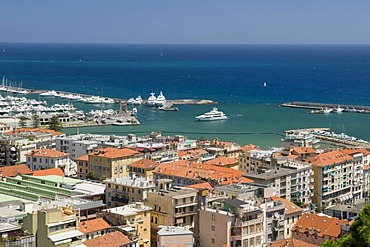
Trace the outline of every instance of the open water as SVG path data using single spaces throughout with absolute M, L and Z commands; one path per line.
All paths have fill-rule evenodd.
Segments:
M 4 75 L 11 81 L 22 82 L 23 87 L 37 89 L 51 89 L 120 98 L 128 98 L 140 95 L 146 99 L 152 91 L 158 94 L 162 90 L 167 99 L 210 99 L 218 102 L 217 107 L 228 115 L 229 120 L 213 122 L 196 122 L 194 117 L 212 109 L 210 105 L 179 105 L 179 112 L 166 112 L 144 106 L 138 107 L 138 118 L 142 125 L 128 127 L 116 126 L 80 128 L 79 132 L 91 132 L 122 135 L 129 133 L 147 134 L 151 131 L 161 131 L 165 134 L 182 134 L 192 138 L 218 138 L 237 142 L 242 145 L 252 143 L 265 147 L 279 145 L 282 132 L 286 129 L 314 127 L 329 127 L 339 133 L 344 131 L 348 134 L 364 139 L 370 140 L 370 114 L 347 113 L 323 115 L 307 114 L 308 110 L 283 108 L 278 105 L 288 101 L 305 101 L 343 104 L 370 105 L 370 45 L 131 45 L 61 44 L 18 44 L 0 43 L 0 75 Z M 77 129 L 66 129 L 65 133 L 76 133 Z M 98 110 L 102 106 L 90 106 Z

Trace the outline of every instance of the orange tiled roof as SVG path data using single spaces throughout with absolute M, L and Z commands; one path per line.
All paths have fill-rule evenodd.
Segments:
M 275 247 L 317 247 L 320 245 L 317 245 L 305 242 L 301 240 L 292 238 L 290 239 L 283 239 L 273 242 L 270 244 L 268 244 L 268 246 Z
M 369 155 L 370 155 L 370 152 L 368 150 L 361 148 L 357 150 L 360 151 L 364 156 Z
M 294 152 L 292 153 L 301 154 L 313 154 L 317 153 L 316 150 L 308 147 L 294 147 L 292 151 Z
M 59 168 L 49 168 L 51 169 L 40 170 L 34 171 L 33 175 L 36 176 L 45 176 L 52 175 L 63 176 L 65 175 L 63 171 Z
M 99 149 L 88 155 L 90 156 L 94 156 L 110 158 L 118 158 L 123 157 L 132 156 L 136 154 L 140 154 L 140 152 L 126 148 L 118 149 L 120 148 L 107 147 L 109 148 Z
M 186 186 L 186 187 L 196 189 L 210 189 L 213 187 L 207 182 L 202 182 L 204 183 L 195 184 Z
M 70 155 L 67 153 L 62 152 L 57 150 L 49 149 L 34 149 L 29 153 L 25 154 L 25 156 L 38 157 L 47 157 L 52 158 L 67 157 Z
M 16 165 L 10 166 L 0 167 L 0 175 L 3 177 L 11 177 L 16 176 L 19 174 L 32 174 L 32 171 L 24 164 L 20 164 L 22 165 Z
M 90 155 L 84 155 L 75 159 L 77 161 L 83 161 L 88 162 L 88 156 Z
M 192 180 L 198 181 L 203 179 L 208 180 L 216 181 L 218 184 L 223 185 L 234 183 L 249 183 L 253 181 L 249 179 L 244 177 L 243 178 L 244 172 L 230 168 L 226 167 L 222 167 L 209 164 L 202 164 L 181 160 L 169 163 L 164 163 L 158 166 L 153 172 L 154 173 L 177 177 L 181 177 Z
M 194 158 L 196 158 L 201 157 L 199 156 L 209 153 L 205 150 L 201 149 L 193 149 L 189 150 L 180 150 L 178 151 L 178 155 L 179 159 L 184 159 L 182 158 L 190 155 L 194 156 Z
M 285 213 L 286 215 L 299 212 L 302 212 L 302 209 L 296 205 L 292 202 L 283 198 L 277 196 L 273 196 L 271 197 L 273 201 L 280 202 L 284 203 L 285 207 Z
M 298 221 L 292 229 L 293 232 L 297 230 L 302 234 L 308 231 L 309 235 L 313 235 L 316 231 L 319 237 L 328 236 L 337 238 L 340 234 L 341 230 L 341 225 L 348 223 L 348 220 L 341 220 L 335 217 L 329 217 L 325 215 L 311 214 L 305 213 L 300 217 Z
M 83 244 L 87 246 L 88 247 L 99 247 L 104 246 L 115 247 L 119 247 L 126 244 L 132 243 L 132 242 L 127 236 L 122 233 L 118 231 L 113 232 L 115 233 L 108 233 L 102 236 L 99 236 L 89 240 L 83 242 Z
M 358 154 L 359 153 L 363 153 L 357 149 L 342 149 L 344 150 L 340 150 L 344 153 L 350 155 Z
M 242 151 L 245 152 L 253 150 L 261 150 L 259 147 L 253 144 L 248 144 L 242 147 L 241 148 Z
M 223 156 L 221 156 L 204 162 L 202 163 L 204 164 L 208 164 L 212 165 L 223 166 L 234 165 L 238 163 L 238 161 L 236 159 Z
M 324 166 L 336 164 L 351 160 L 352 160 L 352 157 L 338 150 L 334 150 L 336 151 L 325 152 L 327 153 L 322 153 L 313 157 L 307 158 L 305 162 L 310 163 L 314 166 L 319 166 L 323 167 Z
M 94 232 L 106 229 L 110 227 L 110 225 L 102 218 L 97 218 L 95 219 L 89 220 L 80 222 L 78 228 L 79 231 L 85 234 Z
M 133 167 L 145 169 L 154 169 L 160 164 L 156 162 L 155 161 L 143 158 L 144 159 L 141 159 L 128 165 L 128 166 Z
M 64 135 L 64 133 L 48 129 L 38 128 L 18 128 L 18 129 L 4 133 L 9 135 L 12 134 L 27 132 L 33 132 L 48 133 L 54 136 Z
M 369 165 L 364 165 L 363 170 L 369 170 Z

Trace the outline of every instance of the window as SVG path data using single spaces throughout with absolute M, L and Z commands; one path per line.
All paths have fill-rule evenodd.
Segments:
M 290 219 L 291 218 L 287 217 L 287 223 L 289 224 Z
M 211 226 L 211 230 L 214 231 L 215 231 L 215 226 Z
M 157 217 L 155 217 L 155 224 L 159 223 L 157 221 Z
M 212 244 L 215 244 L 215 239 L 213 237 L 211 240 Z

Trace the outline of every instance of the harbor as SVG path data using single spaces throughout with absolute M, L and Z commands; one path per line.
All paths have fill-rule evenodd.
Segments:
M 0 88 L 0 116 L 3 118 L 13 118 L 18 119 L 16 125 L 31 125 L 36 115 L 39 119 L 39 125 L 47 125 L 53 116 L 58 116 L 60 122 L 64 128 L 86 127 L 111 125 L 118 126 L 133 126 L 140 125 L 137 115 L 137 110 L 136 106 L 143 104 L 163 111 L 176 111 L 180 110 L 174 105 L 201 105 L 216 104 L 215 101 L 202 99 L 189 99 L 167 100 L 161 91 L 159 97 L 155 97 L 153 92 L 147 100 L 143 100 L 140 96 L 128 99 L 115 98 L 62 91 L 48 90 L 38 90 L 12 86 L 16 84 L 9 83 L 3 76 L 3 82 Z M 150 103 L 151 97 L 153 101 Z
M 304 135 L 309 134 L 323 142 L 333 145 L 343 147 L 351 147 L 349 148 L 359 147 L 370 148 L 370 143 L 367 141 L 351 136 L 346 135 L 345 133 L 341 133 L 339 134 L 335 133 L 329 128 L 306 128 L 302 129 L 298 129 L 286 130 L 285 131 L 286 136 L 299 135 Z
M 316 114 L 339 113 L 346 112 L 361 113 L 370 114 L 370 106 L 349 105 L 339 104 L 318 103 L 310 102 L 299 102 L 293 101 L 295 102 L 289 102 L 283 103 L 279 106 L 293 108 L 306 109 L 312 110 L 308 113 Z

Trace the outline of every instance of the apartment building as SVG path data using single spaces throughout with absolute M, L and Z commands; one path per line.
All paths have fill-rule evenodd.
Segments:
M 151 160 L 143 158 L 132 163 L 127 165 L 127 170 L 131 176 L 131 174 L 135 174 L 137 176 L 153 178 L 153 171 L 159 164 L 158 162 Z
M 232 247 L 241 246 L 254 246 L 258 247 L 264 245 L 264 216 L 263 211 L 260 207 L 256 206 L 251 202 L 247 202 L 236 199 L 228 199 L 218 202 L 216 200 L 211 208 L 206 207 L 202 207 L 199 213 L 199 235 L 197 238 L 197 246 L 208 247 L 214 247 L 227 245 Z
M 273 189 L 273 195 L 285 198 L 291 201 L 301 202 L 306 205 L 310 204 L 313 201 L 311 201 L 313 185 L 312 176 L 313 175 L 312 166 L 309 164 L 294 162 L 286 162 L 283 167 L 274 168 L 261 170 L 257 173 L 246 174 L 245 176 L 250 179 L 254 181 L 254 183 L 270 187 L 270 185 Z
M 45 169 L 62 167 L 66 176 L 71 176 L 75 175 L 77 171 L 77 167 L 76 163 L 71 160 L 68 153 L 64 153 L 56 150 L 48 149 L 33 149 L 30 153 L 26 154 L 27 160 L 26 162 L 28 167 L 32 170 L 40 170 Z
M 91 171 L 96 179 L 115 178 L 123 176 L 124 178 L 127 174 L 127 165 L 128 165 L 142 158 L 139 152 L 129 149 L 125 148 L 121 149 L 110 147 L 102 149 L 99 149 L 88 155 L 89 165 L 89 171 Z
M 41 246 L 45 247 L 58 246 L 77 246 L 81 244 L 82 242 L 81 238 L 83 234 L 78 230 L 79 216 L 79 211 L 71 207 L 54 207 L 56 208 L 44 209 L 38 210 L 28 214 L 24 219 L 23 228 L 36 236 L 36 246 Z
M 323 214 L 309 214 L 305 213 L 300 217 L 298 221 L 292 229 L 292 238 L 301 240 L 307 243 L 314 244 L 318 246 L 327 240 L 335 240 L 341 236 L 341 226 L 349 222 L 346 220 L 340 220 L 335 217 L 330 217 Z
M 271 158 L 274 152 L 274 150 L 257 150 L 253 149 L 253 150 L 242 152 L 239 156 L 239 169 L 245 173 L 254 173 L 261 167 L 270 167 L 271 165 Z
M 306 162 L 312 164 L 314 172 L 314 193 L 312 201 L 320 209 L 340 203 L 344 203 L 351 202 L 354 197 L 362 197 L 362 187 L 361 182 L 362 178 L 359 174 L 363 174 L 363 166 L 358 164 L 354 165 L 354 160 L 352 156 L 346 154 L 339 150 L 329 151 L 331 152 L 322 153 L 314 157 L 306 159 Z
M 290 201 L 276 196 L 273 196 L 271 199 L 275 202 L 282 203 L 285 205 L 284 220 L 284 239 L 290 239 L 292 236 L 292 229 L 294 226 L 298 221 L 302 214 L 302 209 Z
M 136 202 L 134 203 L 119 207 L 115 207 L 103 210 L 102 211 L 103 216 L 111 225 L 116 226 L 124 226 L 124 229 L 130 233 L 138 238 L 138 242 L 140 247 L 151 247 L 151 212 L 152 208 L 143 204 L 143 203 Z
M 130 203 L 141 202 L 146 201 L 148 197 L 149 192 L 153 192 L 157 190 L 153 180 L 148 177 L 136 177 L 136 175 L 131 175 L 133 176 L 128 176 L 115 178 L 105 179 L 106 189 L 106 202 L 109 207 L 116 207 L 126 205 Z
M 158 181 L 158 188 L 160 188 L 158 192 L 152 192 L 148 193 L 147 204 L 153 208 L 151 215 L 151 223 L 152 239 L 152 243 L 156 243 L 157 237 L 158 227 L 162 225 L 169 226 L 188 226 L 192 230 L 197 213 L 197 190 L 188 188 L 180 188 L 172 187 L 171 180 L 163 179 Z

